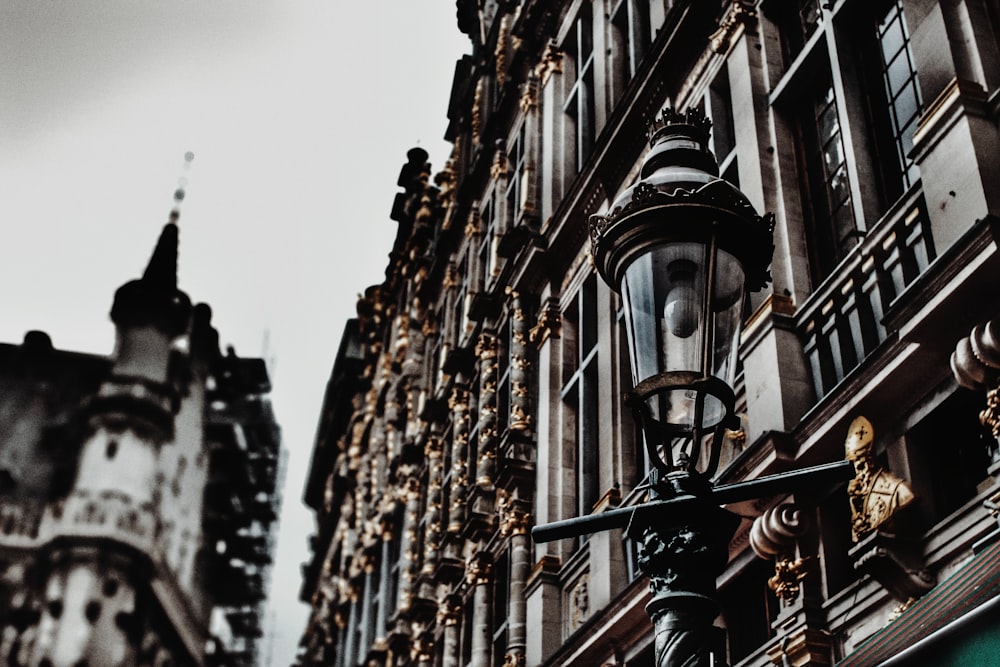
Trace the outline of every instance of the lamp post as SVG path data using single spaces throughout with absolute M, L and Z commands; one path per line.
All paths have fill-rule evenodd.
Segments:
M 649 576 L 652 599 L 646 607 L 655 631 L 654 648 L 657 667 L 724 665 L 721 631 L 713 625 L 717 615 L 716 578 L 727 565 L 729 544 L 740 518 L 719 505 L 831 481 L 846 480 L 854 474 L 849 461 L 727 485 L 713 486 L 726 427 L 738 427 L 733 386 L 745 294 L 767 286 L 773 249 L 773 216 L 760 217 L 743 193 L 719 176 L 717 162 L 707 146 L 711 122 L 696 110 L 680 113 L 668 108 L 650 125 L 650 150 L 641 167 L 640 180 L 616 198 L 607 215 L 590 218 L 593 255 L 601 278 L 622 295 L 634 386 L 625 398 L 640 424 L 651 463 L 648 503 L 534 527 L 531 534 L 538 543 L 622 526 L 636 543 L 640 568 Z

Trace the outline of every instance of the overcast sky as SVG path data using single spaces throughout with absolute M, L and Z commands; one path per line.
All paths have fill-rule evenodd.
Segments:
M 110 354 L 115 333 L 107 315 L 116 287 L 141 274 L 170 209 L 186 151 L 195 153 L 180 223 L 180 285 L 195 302 L 209 302 L 223 345 L 233 344 L 240 356 L 266 356 L 272 361 L 273 403 L 290 454 L 269 623 L 275 623 L 271 665 L 289 665 L 305 621 L 306 608 L 296 602 L 313 517 L 301 504 L 302 487 L 322 397 L 345 320 L 353 315 L 357 293 L 381 280 L 396 227 L 388 216 L 406 150 L 418 144 L 429 151 L 435 171 L 441 168 L 451 149 L 442 138 L 454 62 L 468 49 L 468 40 L 456 29 L 454 0 L 220 0 L 182 1 L 98 0 L 0 0 L 0 341 L 18 343 L 31 328 L 48 332 L 56 348 Z

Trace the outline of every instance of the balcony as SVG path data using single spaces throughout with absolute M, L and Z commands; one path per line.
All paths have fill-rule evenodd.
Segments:
M 883 317 L 890 306 L 928 266 L 935 256 L 930 231 L 930 224 L 920 188 L 913 189 L 872 229 L 810 298 L 798 314 L 796 325 L 812 375 L 817 401 L 827 395 L 892 333 L 885 328 Z

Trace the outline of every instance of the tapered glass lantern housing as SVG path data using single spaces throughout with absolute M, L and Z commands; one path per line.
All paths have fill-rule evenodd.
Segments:
M 641 422 L 652 461 L 662 473 L 682 472 L 707 478 L 716 472 L 724 427 L 735 426 L 733 386 L 745 293 L 763 288 L 769 281 L 768 269 L 773 252 L 773 216 L 761 217 L 739 190 L 718 176 L 717 162 L 707 147 L 710 122 L 698 112 L 678 113 L 666 108 L 650 129 L 651 149 L 642 166 L 639 182 L 622 193 L 611 205 L 609 214 L 591 217 L 591 237 L 596 265 L 605 282 L 622 294 L 634 388 L 628 397 Z

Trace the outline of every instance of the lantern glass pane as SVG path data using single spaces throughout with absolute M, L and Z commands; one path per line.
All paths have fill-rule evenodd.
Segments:
M 738 261 L 729 253 L 717 251 L 713 295 L 705 315 L 707 283 L 708 246 L 700 243 L 685 242 L 657 245 L 638 258 L 626 269 L 621 288 L 626 314 L 626 324 L 634 384 L 664 373 L 686 372 L 698 377 L 716 376 L 731 386 L 735 367 L 735 337 L 739 335 L 743 290 L 743 271 Z M 683 387 L 664 391 L 650 399 L 651 416 L 658 421 L 674 425 L 712 427 L 724 417 L 725 407 L 714 395 L 704 395 L 700 418 L 698 414 L 699 395 L 696 391 Z

